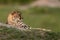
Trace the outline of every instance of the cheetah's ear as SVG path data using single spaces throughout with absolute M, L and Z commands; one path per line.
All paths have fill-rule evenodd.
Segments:
M 10 14 L 14 15 L 16 12 L 17 11 L 14 11 Z
M 19 13 L 20 19 L 23 19 L 22 15 L 20 14 Z

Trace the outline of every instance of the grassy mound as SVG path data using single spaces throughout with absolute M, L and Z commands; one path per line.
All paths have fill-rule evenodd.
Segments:
M 12 28 L 2 27 L 0 27 L 0 40 L 60 40 L 60 34 L 59 33 L 51 32 L 44 31 L 40 30 L 34 30 L 32 29 L 27 31 L 23 31 Z

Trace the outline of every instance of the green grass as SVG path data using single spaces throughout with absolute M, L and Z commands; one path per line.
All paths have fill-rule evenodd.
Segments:
M 60 32 L 60 8 L 56 8 L 44 7 L 38 7 L 40 8 L 36 7 L 31 7 L 33 8 L 30 8 L 26 10 L 21 10 L 22 14 L 24 19 L 22 20 L 28 25 L 29 25 L 34 28 L 39 28 L 37 27 L 42 28 L 50 29 L 56 32 Z M 7 7 L 1 7 L 0 10 L 0 22 L 4 22 L 5 23 L 8 15 L 14 8 L 15 7 L 11 7 L 5 6 Z
M 54 8 L 46 7 L 42 7 L 36 8 L 38 7 L 32 7 L 34 8 L 29 8 L 27 11 L 26 9 L 24 13 L 26 14 L 23 14 L 25 18 L 24 20 L 25 22 L 26 23 L 32 27 L 37 27 L 50 29 L 56 32 L 60 32 L 60 8 Z
M 60 40 L 60 33 L 56 33 L 51 31 L 51 32 L 41 30 L 35 29 L 33 29 L 25 31 L 18 30 L 13 28 L 1 27 L 0 28 L 0 40 Z
M 0 22 L 6 22 L 8 14 L 9 13 L 11 12 L 12 8 L 8 7 L 1 7 L 0 10 Z

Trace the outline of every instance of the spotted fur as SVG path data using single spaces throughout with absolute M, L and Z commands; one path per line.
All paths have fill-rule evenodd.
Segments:
M 8 15 L 8 19 L 6 20 L 8 20 L 8 24 L 13 25 L 17 27 L 22 28 L 29 29 L 29 26 L 25 24 L 22 20 L 21 12 L 20 14 L 18 11 L 14 11 Z

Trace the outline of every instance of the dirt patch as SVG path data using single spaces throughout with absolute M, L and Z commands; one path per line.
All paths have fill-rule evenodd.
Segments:
M 55 7 L 59 7 L 60 5 L 59 6 L 60 2 L 57 0 L 38 0 L 36 1 L 32 3 L 31 2 L 31 6 L 46 6 Z

